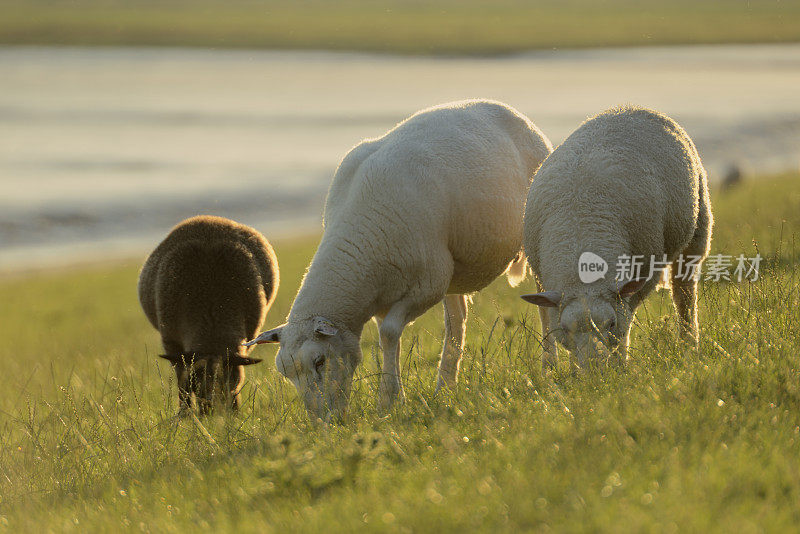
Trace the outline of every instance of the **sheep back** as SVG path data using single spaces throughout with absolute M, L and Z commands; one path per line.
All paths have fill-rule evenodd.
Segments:
M 395 282 L 408 276 L 407 285 L 416 285 L 421 271 L 437 270 L 442 249 L 451 254 L 454 267 L 448 292 L 462 293 L 480 290 L 504 271 L 522 248 L 522 213 L 526 195 L 534 173 L 552 148 L 548 139 L 523 115 L 502 103 L 483 100 L 470 100 L 446 104 L 423 110 L 403 121 L 380 138 L 365 140 L 349 152 L 337 170 L 327 198 L 324 217 L 326 233 L 321 251 L 330 243 L 336 249 L 343 238 L 359 233 L 370 247 L 360 247 L 358 254 L 372 256 L 377 267 L 370 271 L 375 286 L 390 287 L 397 285 L 397 293 L 407 292 L 406 286 Z
M 688 245 L 696 230 L 700 203 L 708 201 L 706 174 L 694 145 L 688 135 L 674 120 L 656 111 L 628 106 L 612 109 L 586 121 L 555 150 L 542 165 L 534 178 L 528 197 L 525 216 L 525 248 L 532 268 L 548 290 L 579 285 L 577 264 L 580 254 L 588 251 L 599 255 L 607 261 L 612 272 L 619 256 L 625 254 L 660 257 L 665 253 L 673 260 Z M 709 212 L 706 224 L 711 224 Z
M 275 296 L 279 282 L 277 259 L 271 246 L 261 234 L 251 228 L 221 217 L 199 216 L 184 221 L 175 227 L 147 259 L 140 274 L 138 289 L 140 303 L 149 321 L 161 334 L 166 350 L 178 352 L 190 351 L 212 353 L 238 352 L 241 341 L 253 337 L 258 331 Z

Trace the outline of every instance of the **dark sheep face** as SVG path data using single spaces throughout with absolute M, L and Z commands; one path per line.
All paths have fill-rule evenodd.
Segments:
M 239 393 L 243 384 L 245 375 L 244 366 L 260 362 L 262 360 L 237 356 L 225 357 L 186 355 L 170 356 L 164 354 L 163 358 L 170 360 L 176 373 L 181 411 L 195 411 L 202 415 L 210 413 L 220 408 L 237 410 L 239 406 Z

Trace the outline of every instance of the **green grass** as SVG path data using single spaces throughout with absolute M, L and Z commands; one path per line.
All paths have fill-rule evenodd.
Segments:
M 546 48 L 726 43 L 795 42 L 800 40 L 800 5 L 796 2 L 768 0 L 544 0 L 533 2 L 525 0 L 439 0 L 433 3 L 419 0 L 305 0 L 299 1 L 201 0 L 0 0 L 0 43 L 21 44 L 114 45 L 145 45 L 355 50 L 417 54 L 491 54 Z
M 713 198 L 717 222 L 713 252 L 752 255 L 758 249 L 768 262 L 760 280 L 738 284 L 704 283 L 699 297 L 703 340 L 697 351 L 680 346 L 668 297 L 659 291 L 637 313 L 629 365 L 621 371 L 541 377 L 535 312 L 516 297 L 528 287 L 512 290 L 502 279 L 474 297 L 460 384 L 457 392 L 433 398 L 433 380 L 443 327 L 439 308 L 428 313 L 405 331 L 403 357 L 407 403 L 384 417 L 375 411 L 375 327 L 368 325 L 363 342 L 365 362 L 359 372 L 346 425 L 318 428 L 309 423 L 291 385 L 280 378 L 271 363 L 248 368 L 244 408 L 237 417 L 206 417 L 199 423 L 176 419 L 175 387 L 168 364 L 158 361 L 159 339 L 138 307 L 135 291 L 138 262 L 0 279 L 0 410 L 0 525 L 15 531 L 124 531 L 181 532 L 196 528 L 246 532 L 349 531 L 358 528 L 393 531 L 546 531 L 750 532 L 794 530 L 800 519 L 800 284 L 794 240 L 800 230 L 800 174 L 763 178 Z M 317 240 L 277 242 L 283 284 L 266 326 L 282 322 Z M 257 354 L 271 361 L 275 347 L 260 347 Z

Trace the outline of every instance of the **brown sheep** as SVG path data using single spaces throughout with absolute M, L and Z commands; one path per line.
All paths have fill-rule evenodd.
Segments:
M 176 372 L 181 410 L 197 409 L 201 413 L 207 413 L 216 405 L 225 405 L 233 409 L 239 407 L 239 394 L 245 375 L 243 366 L 257 363 L 262 360 L 247 357 L 249 350 L 242 342 L 253 338 L 258 332 L 275 297 L 279 282 L 278 260 L 268 241 L 256 230 L 228 219 L 211 216 L 198 216 L 186 220 L 176 226 L 148 257 L 141 271 L 138 286 L 139 301 L 150 323 L 160 332 L 165 354 L 160 356 L 171 362 Z

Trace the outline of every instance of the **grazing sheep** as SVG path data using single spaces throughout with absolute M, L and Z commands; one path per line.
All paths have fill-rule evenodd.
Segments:
M 239 392 L 244 380 L 244 366 L 262 361 L 247 357 L 248 349 L 242 346 L 242 342 L 253 337 L 260 328 L 277 292 L 279 277 L 277 260 L 272 248 L 263 236 L 254 229 L 221 217 L 199 216 L 185 220 L 175 227 L 146 260 L 139 277 L 138 292 L 141 305 L 151 324 L 159 330 L 166 355 L 160 356 L 172 362 L 177 378 L 181 410 L 196 407 L 203 413 L 220 404 L 236 409 L 239 403 Z
M 481 290 L 506 270 L 513 286 L 525 277 L 525 260 L 522 254 L 522 217 L 525 195 L 535 170 L 551 150 L 551 144 L 529 120 L 511 108 L 496 102 L 475 100 L 447 104 L 420 111 L 377 139 L 365 140 L 350 151 L 337 169 L 326 202 L 324 222 L 325 232 L 285 324 L 260 335 L 253 343 L 280 342 L 276 363 L 278 370 L 294 383 L 310 414 L 317 417 L 340 419 L 345 416 L 354 372 L 362 357 L 359 342 L 364 324 L 374 316 L 378 325 L 384 359 L 378 404 L 385 410 L 404 395 L 400 377 L 400 337 L 405 327 L 440 300 L 444 303 L 446 333 L 436 388 L 455 385 L 464 341 L 468 293 Z
M 697 280 L 681 277 L 687 269 L 686 257 L 699 257 L 698 267 L 709 251 L 713 221 L 706 175 L 694 144 L 684 130 L 670 118 L 658 112 L 634 107 L 619 107 L 588 120 L 547 158 L 532 181 L 525 212 L 525 250 L 542 292 L 522 297 L 540 307 L 544 341 L 543 366 L 552 366 L 556 361 L 556 339 L 571 352 L 578 366 L 612 357 L 609 361 L 616 364 L 626 359 L 630 328 L 635 310 L 660 280 L 658 271 L 650 276 L 653 257 L 670 270 L 673 299 L 683 336 L 697 341 L 698 329 L 696 306 Z M 579 259 L 583 253 L 594 253 L 597 266 L 606 261 L 609 270 L 597 280 L 583 283 L 579 276 Z M 618 276 L 618 262 L 634 256 L 642 256 L 641 276 Z

